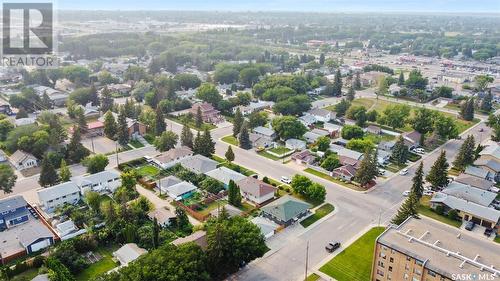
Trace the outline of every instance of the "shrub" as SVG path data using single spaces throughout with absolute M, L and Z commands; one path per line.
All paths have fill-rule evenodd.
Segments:
M 438 205 L 435 209 L 435 212 L 438 214 L 443 215 L 444 211 L 444 207 L 442 205 Z
M 458 212 L 455 210 L 453 209 L 449 211 L 447 215 L 449 219 L 454 220 L 458 220 Z

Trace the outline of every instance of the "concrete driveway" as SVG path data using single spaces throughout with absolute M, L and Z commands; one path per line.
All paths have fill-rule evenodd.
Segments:
M 106 154 L 115 151 L 116 145 L 115 141 L 112 140 L 104 136 L 98 136 L 98 137 L 82 139 L 81 143 L 89 150 L 97 154 Z

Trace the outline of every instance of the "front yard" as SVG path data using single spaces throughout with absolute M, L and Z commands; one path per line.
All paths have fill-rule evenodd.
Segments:
M 273 152 L 273 153 L 281 155 L 282 154 L 284 154 L 290 152 L 291 150 L 287 148 L 282 146 L 280 146 L 273 148 L 269 149 L 269 151 Z
M 426 216 L 439 221 L 446 224 L 459 228 L 461 226 L 462 222 L 462 221 L 452 219 L 444 215 L 439 214 L 434 211 L 430 206 L 430 202 L 429 202 L 431 198 L 430 196 L 423 196 L 420 201 L 420 203 L 418 209 L 418 213 L 422 215 Z
M 208 123 L 203 123 L 201 127 L 200 128 L 196 127 L 196 123 L 194 118 L 188 118 L 184 115 L 179 116 L 167 115 L 167 117 L 166 118 L 177 123 L 182 124 L 187 123 L 190 128 L 201 131 L 205 130 L 206 127 L 209 131 L 210 130 L 217 128 L 215 125 Z
M 371 271 L 374 252 L 375 241 L 378 236 L 384 231 L 384 227 L 374 227 L 359 238 L 353 243 L 320 268 L 320 271 L 340 281 L 360 280 L 361 281 L 370 280 Z
M 313 215 L 312 215 L 305 219 L 300 222 L 301 225 L 306 228 L 317 221 L 324 217 L 330 213 L 335 210 L 334 206 L 329 203 L 325 203 L 317 209 L 316 210 Z
M 223 137 L 222 136 L 221 140 L 227 143 L 235 146 L 239 146 L 239 142 L 237 138 L 232 135 L 228 135 Z
M 352 183 L 345 182 L 318 171 L 310 168 L 308 168 L 304 170 L 306 172 L 314 175 L 332 182 L 343 186 L 357 191 L 365 191 L 366 189 L 362 187 L 356 185 Z

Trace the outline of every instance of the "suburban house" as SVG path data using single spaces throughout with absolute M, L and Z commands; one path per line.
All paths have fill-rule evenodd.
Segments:
M 306 142 L 302 140 L 292 138 L 285 141 L 285 147 L 292 150 L 302 150 L 306 149 Z
M 323 129 L 328 131 L 329 132 L 331 137 L 334 138 L 339 137 L 342 129 L 342 126 L 335 124 L 326 122 L 326 123 L 323 124 Z
M 210 103 L 203 102 L 205 103 L 197 103 L 193 105 L 189 111 L 189 112 L 195 116 L 197 116 L 198 108 L 199 110 L 200 108 L 203 121 L 207 123 L 214 123 L 214 124 L 223 122 L 224 118 L 220 115 L 220 111 L 216 110 Z
M 182 181 L 182 182 L 170 186 L 166 188 L 165 187 L 165 191 L 169 197 L 177 201 L 185 199 L 190 197 L 196 192 L 198 188 L 192 184 L 188 182 Z
M 317 121 L 315 117 L 311 115 L 304 115 L 298 118 L 298 119 L 304 126 L 309 127 L 316 123 Z
M 401 90 L 401 87 L 396 84 L 391 84 L 388 89 L 389 93 L 390 94 L 394 96 L 398 96 Z
M 328 122 L 336 117 L 334 112 L 325 109 L 319 108 L 313 108 L 303 114 L 312 116 L 319 122 Z
M 339 158 L 339 159 L 343 158 L 346 160 L 344 161 L 349 161 L 349 159 L 351 159 L 357 162 L 363 158 L 363 153 L 358 152 L 350 149 L 344 148 L 341 149 L 335 152 L 338 154 Z M 342 163 L 342 160 L 341 161 Z
M 177 238 L 176 240 L 172 241 L 172 244 L 178 246 L 183 244 L 192 242 L 196 244 L 205 250 L 206 249 L 208 245 L 207 240 L 207 236 L 206 231 L 202 230 L 198 230 L 190 235 L 183 237 Z
M 145 134 L 146 132 L 147 126 L 137 120 L 133 119 L 127 117 L 126 120 L 128 130 L 129 138 L 132 139 L 136 139 L 137 136 L 141 136 Z M 100 117 L 99 116 L 98 121 L 103 122 L 104 122 L 105 116 L 106 115 L 104 115 Z M 114 116 L 115 120 L 118 120 L 118 114 L 112 112 L 113 116 Z
M 37 191 L 38 198 L 40 203 L 40 207 L 44 210 L 50 213 L 54 211 L 56 208 L 61 206 L 65 204 L 75 204 L 79 202 L 80 198 L 80 188 L 73 182 L 66 182 L 50 187 L 41 189 Z
M 154 221 L 155 218 L 157 222 L 160 226 L 165 227 L 169 226 L 172 224 L 176 217 L 176 215 L 165 207 L 162 208 L 158 208 L 149 212 L 148 214 L 148 218 L 153 221 Z
M 379 151 L 382 150 L 390 152 L 392 152 L 392 151 L 394 147 L 396 142 L 394 141 L 383 141 L 379 143 L 377 147 L 378 147 Z
M 145 249 L 138 247 L 137 244 L 133 243 L 129 243 L 124 245 L 120 248 L 117 251 L 113 252 L 113 257 L 119 262 L 121 266 L 126 266 L 131 262 L 135 260 L 141 256 L 142 255 L 147 253 L 148 251 Z
M 37 86 L 33 88 L 36 94 L 40 97 L 41 97 L 46 94 L 49 98 L 54 106 L 61 107 L 65 106 L 67 101 L 69 97 L 69 94 L 65 92 L 57 90 L 56 89 L 44 86 Z
M 266 138 L 270 140 L 274 140 L 277 136 L 276 132 L 272 129 L 266 127 L 260 126 L 253 129 L 253 133 L 262 137 Z
M 260 148 L 258 147 L 266 148 L 271 146 L 274 142 L 274 140 L 276 136 L 273 131 L 270 129 L 263 127 L 258 127 L 255 129 L 260 128 L 265 128 L 263 129 L 258 129 L 256 133 L 254 128 L 254 132 L 249 133 L 249 138 L 251 143 L 254 148 Z M 268 135 L 262 133 L 266 131 L 270 134 Z M 272 131 L 273 133 L 270 133 L 268 130 Z
M 389 161 L 391 156 L 391 153 L 383 150 L 381 150 L 377 152 L 377 161 L 379 165 L 384 165 L 388 164 Z
M 28 224 L 19 227 L 24 228 L 20 234 L 18 238 L 20 243 L 25 249 L 28 255 L 46 248 L 54 244 L 54 235 L 46 226 L 38 222 L 34 224 Z
M 421 136 L 421 135 L 419 132 L 415 131 L 410 131 L 412 132 L 407 132 L 402 134 L 405 144 L 406 145 L 407 145 L 409 149 L 415 148 L 419 146 L 420 146 Z
M 30 153 L 19 150 L 18 150 L 12 154 L 9 159 L 10 163 L 19 171 L 31 168 L 39 166 L 38 165 L 38 159 Z
M 498 190 L 496 189 L 498 188 L 494 187 L 494 182 L 493 182 L 489 180 L 471 175 L 463 173 L 458 176 L 454 179 L 454 181 L 462 184 L 468 185 L 484 190 L 485 190 L 496 192 L 493 190 Z
M 241 180 L 246 178 L 246 176 L 242 174 L 232 170 L 226 167 L 220 167 L 205 173 L 208 176 L 215 179 L 224 184 L 225 188 L 227 188 L 231 180 L 235 182 L 235 183 Z
M 292 154 L 291 158 L 294 162 L 295 160 L 297 164 L 306 165 L 314 163 L 314 162 L 316 158 L 317 157 L 308 150 L 302 150 L 304 151 L 297 152 L 293 154 Z
M 197 154 L 192 156 L 184 158 L 180 160 L 180 164 L 185 168 L 197 174 L 203 174 L 217 168 L 218 162 L 215 161 L 209 158 L 202 155 Z
M 87 124 L 87 129 L 84 135 L 86 137 L 92 137 L 103 136 L 104 134 L 104 123 L 100 121 L 95 121 Z M 71 132 L 72 134 L 73 127 L 71 127 Z
M 171 149 L 156 156 L 152 159 L 152 162 L 157 166 L 162 169 L 167 169 L 174 166 L 182 160 L 188 157 L 193 156 L 193 153 L 189 147 L 184 146 Z
M 482 156 L 473 163 L 478 167 L 483 169 L 491 173 L 493 180 L 497 182 L 500 181 L 500 161 L 493 159 L 483 158 L 483 156 Z
M 340 178 L 346 181 L 352 181 L 356 174 L 356 169 L 353 165 L 347 164 L 345 165 L 344 165 L 335 169 L 331 172 L 331 176 L 336 178 Z
M 259 205 L 274 198 L 275 191 L 277 190 L 275 187 L 260 180 L 256 179 L 252 177 L 247 177 L 236 182 L 236 183 L 240 189 L 240 192 L 243 198 L 252 202 Z
M 310 214 L 309 210 L 312 206 L 310 204 L 295 198 L 289 195 L 286 195 L 262 207 L 262 216 L 271 220 L 280 225 L 285 226 L 289 226 Z
M 274 102 L 270 101 L 259 101 L 255 102 L 250 102 L 249 105 L 245 106 L 241 105 L 232 108 L 233 113 L 236 113 L 237 109 L 239 108 L 243 116 L 250 115 L 248 114 L 266 109 L 271 109 L 274 104 Z
M 123 84 L 110 84 L 106 86 L 110 93 L 118 93 L 121 95 L 126 95 L 130 92 L 132 87 L 130 85 L 121 83 Z
M 105 192 L 113 193 L 121 185 L 121 181 L 120 174 L 118 171 L 111 169 L 88 175 L 80 176 L 72 178 L 72 181 L 80 188 L 80 192 L 83 196 L 87 191 L 92 191 L 97 192 L 101 194 Z
M 163 194 L 167 193 L 167 188 L 174 185 L 182 182 L 182 180 L 172 175 L 161 179 L 160 180 L 160 184 L 159 188 L 162 194 L 163 192 Z
M 98 117 L 100 114 L 99 107 L 97 106 L 92 105 L 92 103 L 90 102 L 85 105 L 86 106 L 80 105 L 77 106 L 83 110 L 83 113 L 86 118 L 91 118 Z
M 256 217 L 251 220 L 251 222 L 258 226 L 261 232 L 265 239 L 268 239 L 274 235 L 279 227 L 279 225 L 272 221 L 263 217 Z
M 370 125 L 364 130 L 368 133 L 374 134 L 376 135 L 380 135 L 382 132 L 381 128 L 375 125 Z
M 493 175 L 490 171 L 483 169 L 482 168 L 469 165 L 470 166 L 467 166 L 464 172 L 464 174 L 465 174 L 483 179 L 485 180 L 492 181 L 494 180 L 494 173 Z
M 479 153 L 480 157 L 481 158 L 490 160 L 488 159 L 491 159 L 500 160 L 500 145 L 499 145 L 495 142 L 491 142 Z
M 492 228 L 498 224 L 500 217 L 500 211 L 490 206 L 498 194 L 456 182 L 452 182 L 448 187 L 437 193 L 433 196 L 430 202 L 432 208 L 437 208 L 437 206 L 443 206 L 446 213 L 447 212 L 453 209 L 458 211 L 460 217 L 465 221 L 472 221 L 482 226 Z
M 10 197 L 6 198 L 0 200 L 0 231 L 22 224 L 28 221 L 29 217 L 29 213 L 27 207 L 27 203 L 24 198 L 20 195 Z
M 318 138 L 325 136 L 329 136 L 330 135 L 328 131 L 320 129 L 313 129 L 313 130 L 306 132 L 303 136 L 305 139 L 307 143 L 312 143 L 316 142 Z

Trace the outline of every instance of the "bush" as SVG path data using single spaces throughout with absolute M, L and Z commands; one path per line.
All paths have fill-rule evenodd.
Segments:
M 45 257 L 41 255 L 39 255 L 35 257 L 32 261 L 32 267 L 36 268 L 40 268 L 44 263 L 45 261 Z
M 455 210 L 453 209 L 449 211 L 447 215 L 449 219 L 454 220 L 458 220 L 458 212 Z
M 265 175 L 262 181 L 265 183 L 270 184 L 270 181 L 268 177 L 266 176 Z
M 438 205 L 435 209 L 435 212 L 438 214 L 443 215 L 444 211 L 444 207 L 442 205 Z

